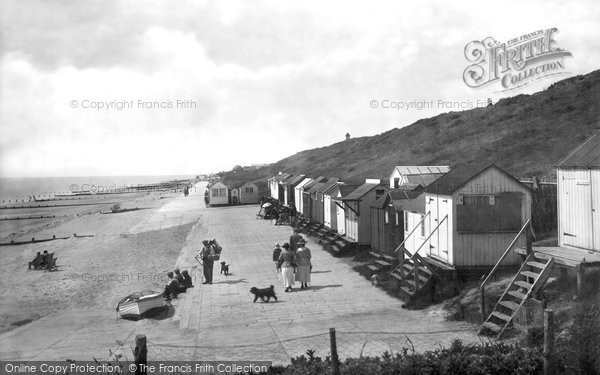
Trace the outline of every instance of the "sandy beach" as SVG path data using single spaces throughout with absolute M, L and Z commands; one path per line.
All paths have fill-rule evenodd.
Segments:
M 136 290 L 147 289 L 162 291 L 166 281 L 166 272 L 171 270 L 192 226 L 191 222 L 164 226 L 160 229 L 143 231 L 130 230 L 156 214 L 162 207 L 180 197 L 181 193 L 165 193 L 136 194 L 123 197 L 112 197 L 103 204 L 12 210 L 2 210 L 3 217 L 14 215 L 56 215 L 50 219 L 0 221 L 1 242 L 29 240 L 33 238 L 45 238 L 71 236 L 67 239 L 21 245 L 0 247 L 1 262 L 0 267 L 1 301 L 0 334 L 58 311 L 84 309 L 113 310 L 120 298 Z M 45 251 L 56 254 L 59 271 L 53 272 L 27 269 L 27 263 L 34 258 L 36 253 Z M 138 208 L 140 210 L 114 214 L 101 214 L 109 210 L 112 202 L 119 202 L 123 208 Z M 74 233 L 93 237 L 73 237 Z

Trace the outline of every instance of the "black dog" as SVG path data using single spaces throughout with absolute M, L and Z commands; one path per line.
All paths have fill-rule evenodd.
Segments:
M 221 269 L 220 273 L 223 274 L 225 274 L 225 276 L 228 276 L 229 272 L 229 265 L 225 264 L 227 263 L 223 261 L 222 263 L 221 261 Z
M 274 291 L 274 286 L 272 285 L 268 288 L 263 288 L 261 289 L 254 287 L 251 288 L 250 291 L 255 297 L 253 303 L 257 301 L 259 297 L 260 298 L 265 302 L 269 302 L 270 298 L 276 299 L 274 300 L 277 301 L 277 298 Z

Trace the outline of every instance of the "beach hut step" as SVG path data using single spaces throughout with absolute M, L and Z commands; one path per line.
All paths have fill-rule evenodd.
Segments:
M 519 273 L 529 278 L 533 278 L 536 279 L 539 275 L 539 274 L 534 272 L 528 271 L 523 271 Z
M 544 269 L 546 266 L 545 264 L 535 261 L 529 261 L 525 263 L 527 264 L 527 265 L 535 267 L 540 269 Z
M 508 301 L 499 301 L 499 304 L 513 311 L 518 311 L 520 307 L 520 305 L 514 302 Z
M 381 256 L 382 255 L 378 253 L 373 251 L 370 251 L 369 254 L 374 257 L 376 258 L 380 258 Z
M 515 281 L 514 284 L 527 289 L 531 289 L 533 286 L 534 285 L 523 281 Z
M 373 265 L 368 265 L 368 269 L 372 271 L 373 272 L 379 272 L 379 268 L 377 266 Z
M 495 311 L 491 314 L 494 316 L 504 321 L 505 322 L 509 322 L 511 319 L 512 318 L 508 315 L 501 313 L 497 311 Z
M 508 294 L 521 300 L 525 298 L 526 296 L 526 295 L 518 291 L 508 291 Z
M 502 329 L 500 326 L 491 322 L 485 322 L 483 325 L 484 327 L 489 329 L 492 331 L 497 333 L 501 331 Z
M 415 294 L 414 288 L 405 286 L 402 286 L 400 289 L 407 294 L 411 296 L 414 296 Z
M 393 265 L 384 260 L 378 259 L 374 261 L 376 262 L 375 263 L 382 267 L 389 267 Z

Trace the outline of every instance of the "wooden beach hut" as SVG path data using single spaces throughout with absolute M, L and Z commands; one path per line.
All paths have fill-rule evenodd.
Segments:
M 258 186 L 251 182 L 245 182 L 239 189 L 239 204 L 255 204 L 259 203 L 260 197 L 259 199 Z
M 318 183 L 326 180 L 326 177 L 320 176 L 314 179 L 313 179 L 302 187 L 302 206 L 297 208 L 304 218 L 311 220 L 312 216 L 312 208 L 313 206 L 310 195 L 310 189 Z
M 367 179 L 363 184 L 346 196 L 339 199 L 343 202 L 343 207 L 345 215 L 345 235 L 350 241 L 355 242 L 359 245 L 369 245 L 371 236 L 370 206 L 378 199 L 386 193 L 388 187 L 381 184 L 379 179 Z
M 278 200 L 283 203 L 284 197 L 284 191 L 280 188 L 281 186 L 280 182 L 290 176 L 288 173 L 279 172 L 279 173 L 267 179 L 267 182 L 270 193 L 271 198 Z
M 318 222 L 316 223 L 324 224 L 324 192 L 333 186 L 338 184 L 339 178 L 330 178 L 320 182 L 316 183 L 308 192 L 310 199 L 311 204 L 310 215 L 311 221 Z
M 313 179 L 309 177 L 305 177 L 302 181 L 295 186 L 294 191 L 294 197 L 295 205 L 296 209 L 299 214 L 303 214 L 303 206 L 304 208 L 303 200 L 303 196 L 304 186 L 313 181 Z
M 302 175 L 291 175 L 287 178 L 281 181 L 281 185 L 283 189 L 284 193 L 284 199 L 282 203 L 286 206 L 290 207 L 293 203 L 295 206 L 295 187 L 299 184 L 304 180 L 305 180 L 305 176 L 301 174 Z
M 240 203 L 240 189 L 238 188 L 234 188 L 230 190 L 230 195 L 231 205 L 239 205 Z
M 557 170 L 558 246 L 532 246 L 529 240 L 524 247 L 520 241 L 514 252 L 526 257 L 516 275 L 494 307 L 491 313 L 487 315 L 485 300 L 485 285 L 493 275 L 494 269 L 481 284 L 481 310 L 484 321 L 481 331 L 488 330 L 494 332 L 499 338 L 526 302 L 529 309 L 541 309 L 542 303 L 535 300 L 551 273 L 552 268 L 557 267 L 566 272 L 570 270 L 577 274 L 577 295 L 582 296 L 585 270 L 600 267 L 600 132 L 589 138 L 558 163 Z M 530 236 L 530 232 L 525 230 L 526 238 Z M 499 258 L 497 264 L 503 261 Z
M 371 205 L 371 249 L 389 255 L 393 255 L 398 247 L 402 242 L 404 238 L 404 219 L 402 206 L 398 203 L 416 197 L 421 194 L 423 189 L 420 185 L 416 186 L 412 185 L 405 185 L 400 188 L 390 190 Z
M 494 164 L 483 167 L 463 166 L 456 167 L 425 188 L 425 193 L 416 199 L 424 199 L 424 215 L 420 221 L 420 227 L 424 222 L 424 235 L 421 240 L 416 240 L 414 249 L 408 249 L 411 253 L 417 250 L 438 266 L 445 268 L 466 268 L 494 266 L 521 228 L 531 218 L 531 191 L 515 178 Z M 506 259 L 504 264 L 520 264 L 520 257 L 516 254 L 512 254 Z M 414 232 L 417 236 L 423 233 L 420 229 Z
M 353 185 L 341 184 L 337 185 L 337 189 L 331 192 L 330 193 L 330 204 L 332 208 L 331 216 L 332 225 L 331 229 L 335 229 L 338 234 L 345 236 L 346 232 L 346 212 L 342 198 L 346 197 L 361 185 Z M 335 221 L 335 228 L 333 228 L 333 221 Z M 332 210 L 335 209 L 335 212 Z
M 209 203 L 211 206 L 220 205 L 229 205 L 229 187 L 220 181 L 215 181 L 208 185 L 209 195 Z

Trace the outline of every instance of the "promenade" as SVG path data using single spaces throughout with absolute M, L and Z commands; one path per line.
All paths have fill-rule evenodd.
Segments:
M 272 259 L 273 244 L 287 242 L 293 230 L 287 226 L 274 226 L 268 221 L 255 218 L 259 206 L 248 206 L 205 208 L 202 188 L 186 198 L 179 197 L 146 217 L 130 229 L 132 233 L 195 221 L 178 258 L 171 265 L 189 270 L 197 285 L 174 301 L 170 315 L 160 319 L 146 319 L 134 322 L 116 318 L 111 302 L 104 311 L 80 309 L 76 306 L 17 328 L 0 336 L 0 359 L 108 359 L 108 350 L 121 350 L 131 358 L 129 345 L 134 345 L 135 334 L 145 334 L 148 338 L 148 360 L 270 360 L 280 364 L 289 363 L 290 357 L 300 355 L 313 348 L 322 357 L 329 354 L 329 327 L 336 328 L 340 358 L 361 355 L 379 355 L 387 350 L 399 351 L 405 346 L 420 351 L 447 346 L 456 338 L 469 342 L 479 341 L 473 326 L 463 322 L 446 322 L 433 310 L 415 311 L 401 309 L 402 302 L 389 296 L 352 270 L 352 260 L 345 258 L 334 258 L 310 238 L 305 236 L 313 257 L 312 281 L 308 290 L 300 290 L 298 283 L 292 293 L 285 293 Z M 223 247 L 222 260 L 230 264 L 230 276 L 219 274 L 220 265 L 215 263 L 214 285 L 202 285 L 201 268 L 194 257 L 205 239 L 216 238 Z M 252 302 L 251 287 L 265 287 L 275 285 L 278 302 Z

